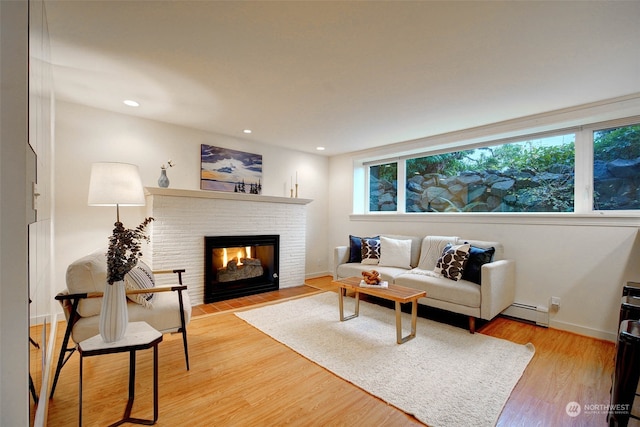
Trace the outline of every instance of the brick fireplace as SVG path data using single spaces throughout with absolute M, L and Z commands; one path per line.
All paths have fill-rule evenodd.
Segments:
M 209 191 L 156 188 L 146 188 L 147 215 L 156 218 L 150 227 L 151 242 L 147 254 L 154 269 L 185 268 L 184 282 L 188 287 L 188 292 L 193 305 L 205 303 L 205 266 L 203 254 L 205 250 L 205 236 L 279 235 L 279 263 L 278 284 L 280 288 L 298 286 L 304 283 L 305 274 L 306 224 L 306 205 L 313 200 L 305 199 Z M 158 275 L 157 280 L 159 285 L 170 284 L 163 275 Z

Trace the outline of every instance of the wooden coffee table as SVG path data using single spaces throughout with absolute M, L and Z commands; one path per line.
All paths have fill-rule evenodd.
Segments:
M 345 321 L 359 316 L 359 295 L 362 294 L 374 296 L 395 302 L 396 330 L 397 343 L 401 344 L 415 337 L 416 333 L 417 313 L 417 300 L 422 297 L 426 297 L 426 292 L 406 287 L 391 284 L 386 288 L 373 288 L 360 286 L 361 278 L 357 277 L 351 277 L 332 281 L 333 284 L 339 287 L 339 301 L 340 321 Z M 411 317 L 411 333 L 406 336 L 402 337 L 401 314 L 401 304 L 412 302 Z M 347 290 L 355 291 L 355 310 L 354 314 L 344 317 L 344 302 L 343 300 Z

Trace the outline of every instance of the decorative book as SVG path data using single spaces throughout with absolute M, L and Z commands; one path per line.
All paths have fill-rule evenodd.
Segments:
M 360 287 L 371 288 L 388 288 L 388 282 L 386 281 L 381 281 L 376 284 L 368 284 L 363 280 L 362 279 L 359 285 Z

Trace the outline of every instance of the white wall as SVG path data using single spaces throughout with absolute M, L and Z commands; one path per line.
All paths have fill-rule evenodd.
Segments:
M 298 172 L 299 198 L 314 199 L 307 207 L 307 222 L 306 233 L 307 251 L 305 271 L 307 276 L 326 274 L 329 261 L 326 249 L 328 243 L 326 230 L 328 194 L 326 183 L 328 179 L 328 159 L 322 156 L 293 151 L 236 138 L 224 136 L 67 103 L 59 101 L 56 106 L 55 190 L 56 196 L 55 219 L 55 251 L 56 255 L 55 290 L 64 289 L 66 267 L 76 259 L 101 246 L 106 246 L 115 218 L 115 208 L 86 206 L 91 163 L 102 161 L 115 161 L 133 163 L 139 166 L 144 186 L 156 188 L 161 166 L 171 159 L 176 166 L 167 170 L 170 181 L 170 188 L 196 190 L 200 189 L 200 144 L 207 144 L 260 154 L 263 156 L 263 195 L 289 197 L 290 178 Z M 121 219 L 125 226 L 136 226 L 145 216 L 145 207 L 121 207 Z
M 612 340 L 616 336 L 622 286 L 628 280 L 640 281 L 640 239 L 638 235 L 638 218 L 619 222 L 594 219 L 547 220 L 530 221 L 506 220 L 498 223 L 495 219 L 467 219 L 463 216 L 413 215 L 351 216 L 353 203 L 352 189 L 354 154 L 331 158 L 329 191 L 332 195 L 329 204 L 329 246 L 348 245 L 348 234 L 367 235 L 386 233 L 417 235 L 453 235 L 471 239 L 499 241 L 504 244 L 505 257 L 516 260 L 517 279 L 516 302 L 547 307 L 551 296 L 561 297 L 561 309 L 551 317 L 549 326 L 591 336 Z

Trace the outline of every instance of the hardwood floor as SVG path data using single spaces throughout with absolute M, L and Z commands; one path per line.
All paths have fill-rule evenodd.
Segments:
M 332 288 L 329 277 L 307 280 L 307 285 L 210 305 L 194 307 L 194 318 L 188 327 L 191 370 L 185 371 L 182 343 L 180 335 L 166 335 L 160 346 L 160 409 L 159 426 L 266 426 L 285 425 L 308 426 L 398 426 L 423 425 L 415 419 L 361 390 L 294 352 L 233 315 L 234 310 L 288 298 L 294 298 Z M 605 413 L 581 414 L 573 419 L 564 409 L 569 402 L 604 405 L 608 404 L 615 344 L 561 331 L 543 328 L 504 318 L 498 318 L 480 328 L 478 332 L 520 343 L 531 342 L 536 348 L 536 354 L 509 399 L 498 422 L 499 426 L 605 426 Z M 127 397 L 128 359 L 126 353 L 87 358 L 84 364 L 84 426 L 103 425 L 116 421 L 122 416 Z M 77 425 L 78 391 L 78 356 L 74 355 L 63 369 L 55 396 L 50 402 L 48 426 Z M 138 354 L 136 394 L 132 415 L 145 418 L 152 414 L 151 385 L 152 351 L 143 351 Z M 58 347 L 63 335 L 59 332 Z

